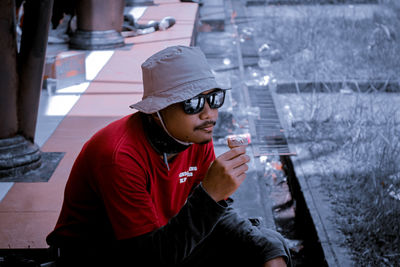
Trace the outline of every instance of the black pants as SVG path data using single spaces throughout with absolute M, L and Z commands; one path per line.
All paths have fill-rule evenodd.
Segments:
M 263 262 L 248 248 L 238 241 L 231 238 L 216 227 L 212 233 L 200 243 L 188 257 L 180 264 L 174 266 L 185 267 L 216 266 L 220 267 L 229 266 L 242 266 L 246 267 L 261 266 Z M 119 258 L 108 249 L 101 250 L 101 248 L 95 248 L 77 245 L 59 248 L 60 254 L 56 261 L 56 267 L 105 266 L 151 266 L 143 262 L 139 262 L 135 261 L 134 250 L 132 253 L 131 262 L 127 264 L 126 260 L 121 262 Z M 287 255 L 290 255 L 289 250 L 282 236 L 277 232 L 264 228 L 259 227 L 262 233 L 272 240 L 284 244 Z M 291 266 L 290 258 L 287 266 Z
M 254 253 L 235 240 L 231 239 L 227 239 L 228 237 L 222 233 L 215 230 L 211 235 L 202 242 L 184 262 L 180 267 L 220 266 L 218 267 L 227 266 L 241 266 L 245 267 L 260 266 L 264 263 L 258 258 L 254 257 Z M 275 231 L 264 228 L 259 229 L 268 237 L 284 244 L 287 255 L 291 255 L 288 248 L 284 239 L 280 234 Z M 287 266 L 292 266 L 290 258 Z

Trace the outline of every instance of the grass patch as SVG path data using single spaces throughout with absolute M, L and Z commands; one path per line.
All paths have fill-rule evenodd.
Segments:
M 400 65 L 398 61 L 398 56 L 400 52 L 400 21 L 393 11 L 395 7 L 382 4 L 374 7 L 355 6 L 327 7 L 304 6 L 292 7 L 284 7 L 273 9 L 266 7 L 260 11 L 254 11 L 260 17 L 253 23 L 254 33 L 257 38 L 257 46 L 264 55 L 260 56 L 271 59 L 270 65 L 264 64 L 265 70 L 271 72 L 279 80 L 309 80 L 316 81 L 349 79 L 364 80 L 377 80 L 396 79 L 400 70 Z
M 345 237 L 345 245 L 353 251 L 355 263 L 360 266 L 400 266 L 400 164 L 400 108 L 397 104 L 400 100 L 400 95 L 388 93 L 318 94 L 299 94 L 278 95 L 281 103 L 285 103 L 284 109 L 286 113 L 284 117 L 285 128 L 288 133 L 288 141 L 294 144 L 299 143 L 305 144 L 314 161 L 325 170 L 325 176 L 321 179 L 325 192 L 329 195 L 332 208 L 337 215 L 332 218 Z

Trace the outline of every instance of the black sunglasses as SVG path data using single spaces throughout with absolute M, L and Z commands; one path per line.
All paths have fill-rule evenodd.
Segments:
M 225 97 L 225 90 L 217 90 L 206 94 L 200 94 L 194 97 L 183 102 L 183 108 L 185 113 L 188 114 L 196 114 L 202 111 L 204 107 L 206 99 L 211 109 L 215 109 L 219 108 L 223 105 Z

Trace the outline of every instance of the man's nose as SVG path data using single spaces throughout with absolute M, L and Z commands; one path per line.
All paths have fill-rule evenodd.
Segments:
M 216 109 L 211 109 L 207 101 L 205 101 L 205 104 L 203 109 L 200 113 L 200 119 L 205 120 L 215 119 L 216 113 L 219 111 Z

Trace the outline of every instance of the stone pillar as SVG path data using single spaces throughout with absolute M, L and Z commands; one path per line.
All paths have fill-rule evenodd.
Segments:
M 14 136 L 18 131 L 17 108 L 18 77 L 17 72 L 17 53 L 16 32 L 9 29 L 15 29 L 16 25 L 14 17 L 15 11 L 14 0 L 6 0 L 8 1 L 1 0 L 0 5 L 0 57 L 2 60 L 2 64 L 0 64 L 0 86 L 1 90 L 0 105 L 0 139 L 7 138 Z
M 48 35 L 53 4 L 53 0 L 26 0 L 24 7 L 24 22 L 22 28 L 22 33 L 20 49 L 18 56 L 18 69 L 19 79 L 18 102 L 18 109 L 19 131 L 27 138 L 33 142 L 35 133 L 37 118 L 40 96 L 42 85 Z
M 77 2 L 77 23 L 78 28 L 71 38 L 70 43 L 70 48 L 89 50 L 111 49 L 124 46 L 124 39 L 120 33 L 122 29 L 123 19 L 123 13 L 125 4 L 124 0 L 81 0 Z
M 0 107 L 0 178 L 22 175 L 41 166 L 41 154 L 38 146 L 34 144 L 34 139 L 44 65 L 46 47 L 53 0 L 27 0 L 24 7 L 24 21 L 23 25 L 20 52 L 17 51 L 16 35 L 15 0 L 1 0 L 0 5 L 0 57 L 3 61 L 0 67 L 0 84 L 1 88 Z

